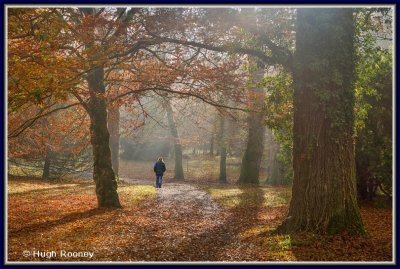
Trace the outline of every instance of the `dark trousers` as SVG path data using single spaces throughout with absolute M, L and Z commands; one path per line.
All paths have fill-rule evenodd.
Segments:
M 156 188 L 161 188 L 162 183 L 163 175 L 156 175 Z

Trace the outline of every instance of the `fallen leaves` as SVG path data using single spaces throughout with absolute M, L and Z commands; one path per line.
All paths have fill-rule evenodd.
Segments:
M 50 257 L 51 261 L 303 261 L 392 261 L 392 209 L 375 208 L 371 205 L 362 205 L 361 212 L 368 234 L 364 237 L 353 237 L 345 234 L 334 236 L 325 236 L 306 233 L 287 235 L 273 235 L 272 231 L 280 224 L 287 212 L 288 194 L 289 190 L 285 188 L 259 188 L 252 186 L 223 186 L 203 189 L 193 184 L 169 183 L 157 190 L 151 185 L 153 182 L 134 184 L 123 183 L 119 188 L 120 198 L 124 208 L 115 210 L 97 209 L 93 183 L 79 181 L 56 183 L 34 180 L 10 179 L 9 183 L 8 208 L 8 261 L 47 261 L 47 257 L 23 257 L 23 250 L 57 251 L 94 251 L 94 257 Z

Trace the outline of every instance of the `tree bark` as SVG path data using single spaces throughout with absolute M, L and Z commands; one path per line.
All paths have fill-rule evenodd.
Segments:
M 246 147 L 242 160 L 240 175 L 238 183 L 253 183 L 258 184 L 259 180 L 260 166 L 264 148 L 264 136 L 265 130 L 264 117 L 262 111 L 265 98 L 265 90 L 257 84 L 263 79 L 264 73 L 263 67 L 257 66 L 255 70 L 251 72 L 253 88 L 249 90 L 250 106 L 252 110 L 249 114 L 248 119 L 248 135 Z
M 98 207 L 120 208 L 121 206 L 117 190 L 117 184 L 114 172 L 112 168 L 111 155 L 109 140 L 110 136 L 107 127 L 107 107 L 105 98 L 104 71 L 104 67 L 90 62 L 91 69 L 86 78 L 88 85 L 90 98 L 86 108 L 90 117 L 90 135 L 94 161 L 93 168 L 93 177 L 96 187 L 96 194 L 98 202 Z M 93 36 L 85 45 L 86 49 L 91 49 L 95 43 L 94 33 L 97 32 L 94 25 L 89 29 L 93 31 Z M 85 16 L 93 16 L 96 12 L 96 8 L 79 8 Z
M 111 153 L 112 167 L 115 174 L 117 177 L 119 174 L 119 158 L 120 136 L 119 128 L 120 118 L 120 112 L 118 107 L 111 107 L 110 109 L 109 107 L 108 122 L 108 127 L 110 134 L 110 147 Z
M 51 150 L 48 150 L 46 154 L 43 169 L 42 178 L 44 179 L 48 179 L 50 176 L 50 172 L 51 164 L 53 157 L 53 152 L 52 154 Z
M 354 117 L 354 78 L 355 68 L 354 45 L 354 21 L 352 9 L 347 8 L 311 9 L 298 9 L 297 24 L 294 78 L 294 141 L 293 158 L 294 176 L 292 195 L 288 216 L 276 232 L 285 232 L 308 231 L 335 234 L 346 230 L 350 233 L 356 234 L 365 233 L 357 204 L 355 174 L 355 164 L 353 139 Z
M 184 178 L 182 149 L 179 136 L 174 117 L 172 108 L 170 102 L 166 98 L 163 102 L 164 109 L 166 110 L 167 114 L 168 122 L 172 137 L 174 138 L 174 150 L 175 162 L 174 179 L 181 180 L 185 179 Z
M 93 175 L 96 186 L 96 192 L 98 203 L 98 207 L 121 207 L 117 191 L 117 184 L 112 166 L 110 146 L 109 143 L 109 133 L 107 127 L 107 111 L 106 102 L 104 98 L 105 89 L 104 82 L 104 69 L 100 66 L 93 66 L 91 72 L 88 73 L 87 79 L 90 96 L 90 100 L 88 103 L 88 107 L 91 121 L 90 126 L 91 142 L 93 150 L 94 164 L 94 170 Z
M 219 182 L 222 183 L 227 183 L 226 165 L 227 149 L 225 138 L 225 119 L 223 115 L 219 115 L 220 126 L 219 139 L 219 143 L 220 151 L 219 149 L 220 155 L 220 169 Z

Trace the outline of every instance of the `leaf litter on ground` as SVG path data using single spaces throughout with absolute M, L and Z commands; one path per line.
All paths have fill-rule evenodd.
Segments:
M 344 233 L 335 236 L 306 233 L 287 235 L 273 235 L 273 231 L 282 221 L 286 215 L 290 198 L 290 188 L 276 188 L 268 187 L 200 184 L 180 182 L 168 182 L 160 189 L 154 188 L 152 181 L 123 179 L 119 187 L 119 193 L 123 209 L 97 209 L 93 183 L 77 179 L 66 182 L 51 182 L 31 179 L 11 178 L 8 183 L 8 261 L 47 261 L 42 257 L 24 257 L 23 250 L 56 251 L 94 251 L 94 258 L 82 258 L 52 257 L 53 261 L 264 261 L 392 261 L 392 210 L 388 208 L 375 208 L 371 203 L 361 204 L 361 214 L 368 233 L 367 236 L 351 236 Z

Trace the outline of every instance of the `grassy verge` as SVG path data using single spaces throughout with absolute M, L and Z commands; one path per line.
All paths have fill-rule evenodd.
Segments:
M 290 188 L 286 188 L 282 187 L 278 188 L 261 187 L 249 186 L 244 186 L 240 187 L 234 186 L 236 187 L 218 187 L 206 188 L 206 191 L 210 194 L 212 198 L 223 206 L 227 208 L 234 208 L 239 206 L 244 207 L 260 206 L 265 207 L 275 207 L 287 205 L 289 203 L 291 196 L 291 192 Z

